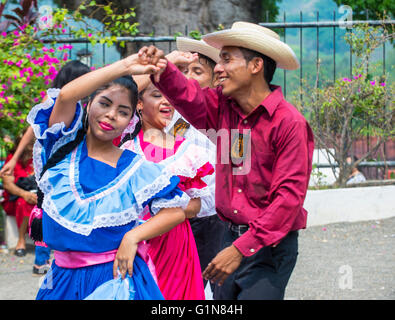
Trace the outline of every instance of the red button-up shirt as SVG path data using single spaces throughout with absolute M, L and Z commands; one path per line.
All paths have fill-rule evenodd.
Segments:
M 162 74 L 159 82 L 155 84 L 162 92 L 173 106 L 197 129 L 207 130 L 208 136 L 212 138 L 214 129 L 216 134 L 217 142 L 216 187 L 216 206 L 218 214 L 223 220 L 238 224 L 249 225 L 249 229 L 233 243 L 244 256 L 251 256 L 264 246 L 276 245 L 291 231 L 298 230 L 306 227 L 307 213 L 303 206 L 312 167 L 312 158 L 314 147 L 313 133 L 303 115 L 293 106 L 285 100 L 280 87 L 272 86 L 272 92 L 249 115 L 244 115 L 235 100 L 222 94 L 222 88 L 211 89 L 207 88 L 201 89 L 197 81 L 188 79 L 170 62 Z M 246 133 L 244 140 L 246 157 L 241 164 L 230 156 L 233 138 L 237 133 L 234 129 Z

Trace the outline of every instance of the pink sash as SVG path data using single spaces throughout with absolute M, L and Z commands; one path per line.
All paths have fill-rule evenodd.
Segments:
M 63 252 L 54 250 L 54 254 L 55 264 L 60 267 L 65 268 L 80 268 L 98 264 L 106 263 L 115 260 L 117 249 L 109 251 L 100 253 L 83 252 L 75 251 L 69 251 Z M 137 253 L 146 263 L 155 281 L 157 282 L 157 279 L 155 267 L 148 253 L 148 249 L 149 245 L 144 241 L 139 243 Z
M 73 251 L 69 251 L 63 252 L 54 250 L 54 257 L 56 265 L 63 268 L 79 268 L 99 264 L 106 263 L 114 260 L 116 255 L 117 249 L 109 251 L 100 253 L 83 252 Z

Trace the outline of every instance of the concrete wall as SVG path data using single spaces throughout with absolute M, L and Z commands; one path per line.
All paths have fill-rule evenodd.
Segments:
M 321 225 L 340 222 L 353 222 L 358 221 L 383 219 L 395 216 L 395 185 L 387 186 L 362 187 L 352 188 L 333 189 L 319 190 L 308 190 L 304 205 L 304 207 L 308 212 L 307 226 Z

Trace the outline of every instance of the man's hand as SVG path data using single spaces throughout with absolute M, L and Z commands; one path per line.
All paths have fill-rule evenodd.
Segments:
M 214 282 L 218 282 L 218 285 L 221 286 L 229 275 L 233 273 L 239 266 L 242 260 L 243 256 L 235 246 L 232 245 L 220 251 L 217 255 L 208 265 L 202 274 L 205 279 Z
M 163 51 L 152 45 L 148 47 L 145 46 L 139 50 L 138 55 L 140 61 L 144 61 L 147 65 L 148 64 L 152 65 L 156 67 L 154 72 L 151 72 L 155 74 L 154 78 L 155 82 L 158 82 L 160 78 L 160 74 L 166 69 L 167 65 L 167 59 L 166 59 Z

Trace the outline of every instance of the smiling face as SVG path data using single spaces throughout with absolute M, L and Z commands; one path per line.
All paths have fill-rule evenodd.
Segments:
M 165 128 L 170 122 L 173 116 L 174 112 L 174 108 L 167 100 L 157 88 L 151 83 L 143 92 L 137 106 L 138 110 L 142 110 L 143 129 L 144 131 L 150 128 L 155 128 L 161 130 Z
M 251 85 L 252 78 L 252 74 L 251 70 L 250 65 L 245 59 L 240 49 L 236 47 L 223 47 L 220 53 L 220 60 L 216 66 L 215 65 L 214 71 L 218 77 L 218 85 L 222 87 L 222 93 L 227 96 L 237 97 L 237 95 L 245 93 Z
M 118 85 L 114 85 L 98 93 L 88 105 L 88 118 L 89 126 L 87 134 L 92 134 L 98 139 L 104 141 L 111 141 L 115 138 L 121 135 L 121 134 L 127 126 L 133 114 L 134 110 L 131 103 L 130 91 L 123 87 Z

